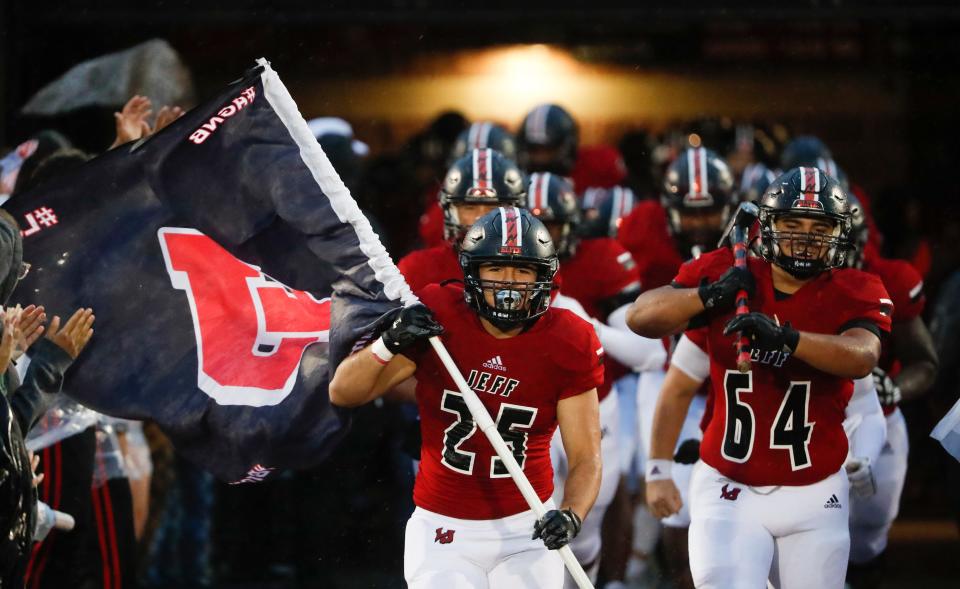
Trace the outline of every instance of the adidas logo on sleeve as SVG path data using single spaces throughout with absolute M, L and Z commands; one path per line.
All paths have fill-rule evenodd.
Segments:
M 827 501 L 824 505 L 824 508 L 830 509 L 831 508 L 843 508 L 840 502 L 834 493 Z

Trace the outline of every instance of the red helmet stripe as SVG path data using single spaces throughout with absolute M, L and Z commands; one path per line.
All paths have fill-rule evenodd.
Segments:
M 817 168 L 800 167 L 800 173 L 802 198 L 805 200 L 817 201 L 819 197 L 820 184 L 819 171 Z
M 518 251 L 522 245 L 521 230 L 521 221 L 519 209 L 515 207 L 500 207 L 502 230 L 502 237 L 501 252 L 507 251 L 511 253 Z
M 699 182 L 699 160 L 696 156 L 696 150 L 690 148 L 686 153 L 687 158 L 688 180 L 688 193 L 692 195 L 698 195 L 700 192 L 698 184 Z
M 492 188 L 491 149 L 479 149 L 474 151 L 473 155 L 474 177 L 474 187 L 480 189 Z

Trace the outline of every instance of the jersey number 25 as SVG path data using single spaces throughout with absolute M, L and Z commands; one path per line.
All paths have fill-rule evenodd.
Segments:
M 477 427 L 462 395 L 445 389 L 441 403 L 442 410 L 455 415 L 457 419 L 445 430 L 441 462 L 447 467 L 462 474 L 471 475 L 474 469 L 475 453 L 461 450 L 460 445 L 476 433 Z M 537 409 L 508 403 L 501 403 L 496 422 L 498 432 L 510 448 L 521 469 L 525 466 L 528 434 L 525 430 L 531 427 L 536 417 Z M 499 457 L 493 456 L 491 460 L 489 476 L 493 478 L 502 478 L 509 477 L 509 472 Z

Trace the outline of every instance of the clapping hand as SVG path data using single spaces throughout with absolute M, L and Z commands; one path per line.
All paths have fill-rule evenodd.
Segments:
M 54 316 L 47 331 L 46 337 L 75 359 L 85 347 L 90 340 L 93 334 L 92 326 L 95 319 L 92 309 L 85 309 L 81 308 L 75 312 L 61 329 L 59 316 Z

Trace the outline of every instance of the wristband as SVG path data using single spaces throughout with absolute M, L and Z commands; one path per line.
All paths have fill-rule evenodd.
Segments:
M 671 472 L 673 461 L 666 459 L 648 459 L 646 468 L 645 481 L 648 482 L 671 479 Z
M 381 364 L 385 365 L 388 364 L 395 354 L 388 349 L 384 342 L 382 337 L 376 339 L 371 346 L 370 350 L 375 359 Z

